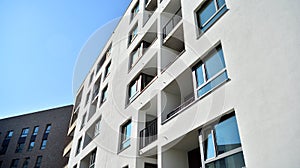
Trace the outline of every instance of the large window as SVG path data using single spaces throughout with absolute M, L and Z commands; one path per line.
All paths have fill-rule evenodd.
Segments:
M 213 50 L 212 50 L 204 60 L 199 63 L 194 67 L 194 71 L 196 78 L 196 86 L 198 98 L 206 94 L 221 84 L 228 80 L 228 77 L 225 64 L 222 47 L 220 45 Z
M 227 10 L 226 3 L 225 5 L 225 0 L 207 0 L 207 1 L 202 4 L 204 5 L 201 5 L 200 9 L 196 11 L 197 18 L 199 29 L 200 27 L 201 32 L 204 32 L 224 14 Z
M 126 148 L 130 146 L 131 129 L 131 120 L 128 121 L 121 126 L 121 137 L 120 150 L 124 150 Z
M 234 114 L 226 115 L 219 120 L 219 122 L 206 127 L 201 130 L 202 149 L 202 153 L 204 156 L 204 163 L 206 168 L 213 168 L 217 167 L 228 168 L 240 168 L 245 166 L 243 155 L 240 138 L 237 123 L 236 118 Z

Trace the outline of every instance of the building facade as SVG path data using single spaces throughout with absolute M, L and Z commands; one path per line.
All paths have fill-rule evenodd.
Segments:
M 63 151 L 66 145 L 71 141 L 71 137 L 67 137 L 67 133 L 70 119 L 72 113 L 73 105 L 61 107 L 28 114 L 13 117 L 2 119 L 0 121 L 0 141 L 1 145 L 0 152 L 0 168 L 55 168 L 64 167 L 68 162 L 68 158 L 63 158 Z
M 300 161 L 298 153 L 299 142 L 300 95 L 300 71 L 298 51 L 300 40 L 296 33 L 300 28 L 300 11 L 296 8 L 300 5 L 298 1 L 270 0 L 260 1 L 256 0 L 246 1 L 220 0 L 133 0 L 78 91 L 68 134 L 74 137 L 72 143 L 65 150 L 65 155 L 70 156 L 68 168 L 188 168 L 236 168 L 299 167 Z

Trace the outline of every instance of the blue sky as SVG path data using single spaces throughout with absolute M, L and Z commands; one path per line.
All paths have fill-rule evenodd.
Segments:
M 98 0 L 82 1 L 60 0 L 43 1 L 33 0 L 24 1 L 22 0 L 0 0 L 0 78 L 0 119 L 7 117 L 65 105 L 72 104 L 74 99 L 73 94 L 72 82 L 74 67 L 80 51 L 91 35 L 99 28 L 111 20 L 123 15 L 131 0 Z

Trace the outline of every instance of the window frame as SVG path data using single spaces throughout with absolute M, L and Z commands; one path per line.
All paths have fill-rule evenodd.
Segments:
M 130 46 L 130 45 L 138 35 L 138 23 L 137 23 L 131 28 L 133 29 L 130 29 L 128 36 L 128 46 Z
M 131 142 L 129 141 L 131 141 L 132 125 L 132 119 L 129 119 L 125 121 L 120 127 L 120 139 L 119 152 L 121 152 L 130 147 L 131 146 Z M 128 126 L 130 126 L 130 134 L 128 138 L 127 137 Z M 123 145 L 127 143 L 127 142 L 129 142 L 129 144 L 125 146 Z
M 215 126 L 221 123 L 226 120 L 236 116 L 233 109 L 230 112 L 222 116 L 217 120 L 210 123 L 206 125 L 200 130 L 199 131 L 199 139 L 200 145 L 201 157 L 202 167 L 205 167 L 205 165 L 212 163 L 230 156 L 232 156 L 241 152 L 243 153 L 242 144 L 240 141 L 241 145 L 241 146 L 230 150 L 220 154 L 217 154 L 217 145 L 215 131 L 214 125 Z M 211 132 L 213 145 L 214 155 L 214 156 L 209 158 L 205 158 L 205 134 L 208 130 Z M 238 128 L 238 133 L 240 132 L 239 129 L 238 124 L 236 119 L 237 130 Z
M 197 30 L 198 38 L 217 22 L 222 16 L 223 15 L 229 10 L 227 7 L 226 0 L 223 1 L 225 1 L 223 5 L 220 7 L 218 7 L 218 0 L 206 0 L 202 1 L 196 9 L 195 8 L 194 14 L 196 25 Z M 210 16 L 210 18 L 202 25 L 200 25 L 201 23 L 199 18 L 200 12 L 209 1 L 213 1 L 214 6 L 215 10 L 216 10 L 214 14 Z
M 204 54 L 204 57 L 195 64 L 192 69 L 193 69 L 193 73 L 194 93 L 195 94 L 197 99 L 200 99 L 204 97 L 222 85 L 230 80 L 228 73 L 225 59 L 224 55 L 224 51 L 222 46 L 220 42 L 219 42 L 211 48 Z M 218 54 L 219 50 L 218 49 L 219 47 L 222 52 L 222 59 L 224 64 L 224 68 L 220 70 L 215 74 L 209 78 L 207 76 L 207 71 L 205 63 L 216 54 Z M 212 87 L 203 94 L 201 95 L 198 94 L 198 91 L 208 85 L 213 81 L 222 75 L 224 74 L 226 75 L 226 79 L 215 86 Z M 202 69 L 202 74 L 203 80 L 204 80 L 202 84 L 198 86 L 198 80 L 197 69 L 201 67 Z

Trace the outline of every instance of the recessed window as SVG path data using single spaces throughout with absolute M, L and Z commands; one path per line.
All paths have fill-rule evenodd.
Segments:
M 90 168 L 94 168 L 95 167 L 96 155 L 96 150 L 95 150 L 90 154 L 89 167 Z
M 85 113 L 82 118 L 81 125 L 80 129 L 81 127 L 81 129 L 85 126 L 86 120 L 86 115 L 88 114 Z
M 107 77 L 110 72 L 111 66 L 111 62 L 109 62 L 105 68 L 105 71 L 104 76 Z
M 130 67 L 133 67 L 140 58 L 145 52 L 151 44 L 152 43 L 145 42 L 147 41 L 141 41 L 143 42 L 139 43 L 137 47 L 131 52 L 130 57 Z
M 42 156 L 38 156 L 36 161 L 35 166 L 34 168 L 40 168 L 41 166 L 42 160 Z
M 85 103 L 85 107 L 88 103 L 90 98 L 90 90 L 87 94 Z
M 13 159 L 11 163 L 10 168 L 17 168 L 18 167 L 19 159 Z
M 28 148 L 28 151 L 32 151 L 33 147 L 34 149 L 35 141 L 30 141 Z
M 28 156 L 27 158 L 25 158 L 23 163 L 22 168 L 28 168 L 30 159 Z
M 210 91 L 218 86 L 228 80 L 228 77 L 225 64 L 222 47 L 221 48 L 221 44 L 209 53 L 205 60 L 200 62 L 199 64 L 194 67 L 194 71 L 196 78 L 196 86 L 198 97 L 200 97 L 206 94 Z
M 108 86 L 107 86 L 102 90 L 101 103 L 102 103 L 106 101 L 107 99 L 108 90 Z
M 18 143 L 16 148 L 15 153 L 21 153 L 25 145 L 25 142 L 21 142 L 23 143 Z
M 48 140 L 46 139 L 42 140 L 42 141 L 40 149 L 43 150 L 47 147 L 46 146 Z
M 89 85 L 92 83 L 94 75 L 94 72 L 92 72 L 92 74 L 90 76 Z
M 131 120 L 128 121 L 121 126 L 121 138 L 120 149 L 121 151 L 130 146 L 131 129 Z
M 201 144 L 203 145 L 204 162 L 207 167 L 220 167 L 224 168 L 239 167 L 243 167 L 245 166 L 241 144 L 236 118 L 234 114 L 230 114 L 225 116 L 220 119 L 219 123 L 213 124 L 204 128 L 201 132 L 202 140 Z
M 11 138 L 12 138 L 13 134 L 13 133 L 12 129 L 11 131 L 8 131 L 3 142 L 4 142 L 6 143 L 2 143 L 1 147 L 0 154 L 1 155 L 5 154 L 8 148 L 9 143 Z
M 207 0 L 207 1 L 203 3 L 198 11 L 196 11 L 197 18 L 199 29 L 200 27 L 201 32 L 204 32 L 224 14 L 227 10 L 225 0 Z
M 51 124 L 47 124 L 45 132 L 45 134 L 49 134 L 51 129 Z
M 136 5 L 135 3 L 135 5 L 131 11 L 131 20 L 138 14 L 139 10 L 139 3 L 138 1 Z
M 80 153 L 82 141 L 82 137 L 78 140 L 77 144 L 76 153 L 76 155 Z
M 129 84 L 129 88 L 128 93 L 129 102 L 132 102 L 142 90 L 144 90 L 147 85 L 148 87 L 148 85 L 154 78 L 155 77 L 144 73 L 142 73 L 137 77 Z
M 29 128 L 25 128 L 23 129 L 22 130 L 21 137 L 27 137 L 27 136 L 29 132 Z
M 35 126 L 34 129 L 33 134 L 31 135 L 36 136 L 38 134 L 39 126 Z
M 129 34 L 128 41 L 129 46 L 133 41 L 137 35 L 138 31 L 138 24 L 136 24 L 130 32 Z

